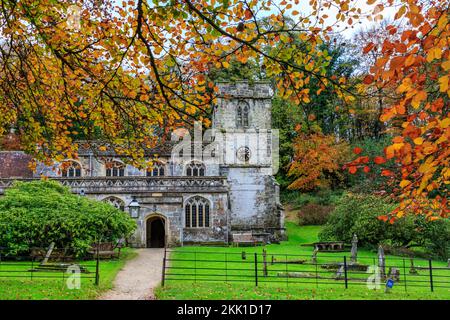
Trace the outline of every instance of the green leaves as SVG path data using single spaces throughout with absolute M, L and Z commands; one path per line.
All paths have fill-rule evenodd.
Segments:
M 39 181 L 37 182 L 17 182 L 14 187 L 7 190 L 5 197 L 0 199 L 0 246 L 12 248 L 17 252 L 27 251 L 30 247 L 47 247 L 51 242 L 55 242 L 58 248 L 68 248 L 78 256 L 82 256 L 94 241 L 99 238 L 105 241 L 114 241 L 120 238 L 130 236 L 136 226 L 134 220 L 125 213 L 108 204 L 72 194 L 69 189 L 53 181 Z

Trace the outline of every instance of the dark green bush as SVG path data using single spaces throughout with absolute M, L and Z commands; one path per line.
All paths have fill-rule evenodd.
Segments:
M 280 196 L 282 203 L 291 205 L 295 208 L 300 208 L 306 205 L 311 204 L 315 204 L 327 206 L 334 206 L 339 200 L 343 193 L 343 190 L 337 190 L 324 189 L 316 191 L 311 192 L 291 191 L 283 191 Z
M 437 257 L 446 259 L 448 255 L 450 243 L 450 228 L 448 220 L 428 221 L 422 216 L 408 216 L 398 220 L 393 224 L 381 221 L 377 219 L 378 216 L 387 214 L 393 210 L 396 205 L 383 198 L 371 195 L 358 194 L 348 193 L 343 196 L 330 216 L 327 223 L 319 235 L 320 240 L 335 240 L 344 241 L 350 243 L 354 232 L 358 237 L 360 245 L 368 247 L 375 247 L 381 243 L 398 247 L 406 247 L 421 246 L 427 249 L 429 253 Z
M 16 182 L 13 187 L 7 189 L 4 197 L 0 198 L 0 247 L 9 247 L 14 254 L 28 252 L 31 247 L 48 247 L 51 242 L 55 242 L 56 247 L 68 249 L 78 256 L 82 256 L 94 241 L 98 240 L 105 241 L 113 241 L 131 235 L 136 226 L 134 220 L 125 213 L 108 204 L 72 194 L 69 189 L 53 181 L 40 181 L 36 182 Z

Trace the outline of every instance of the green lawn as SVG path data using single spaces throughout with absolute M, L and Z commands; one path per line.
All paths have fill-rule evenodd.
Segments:
M 134 257 L 137 254 L 131 249 L 126 249 L 122 250 L 120 259 L 116 260 L 101 260 L 99 265 L 100 275 L 100 281 L 99 286 L 94 286 L 94 279 L 85 277 L 94 277 L 96 273 L 82 274 L 81 288 L 72 290 L 68 289 L 66 283 L 67 279 L 62 279 L 62 273 L 47 272 L 38 274 L 40 276 L 58 277 L 56 278 L 41 278 L 35 277 L 31 279 L 31 273 L 26 271 L 30 269 L 30 264 L 21 262 L 9 263 L 11 262 L 0 264 L 0 300 L 33 300 L 78 299 L 95 299 L 98 295 L 112 287 L 112 283 L 118 271 L 122 268 L 126 261 Z M 94 272 L 95 268 L 95 261 L 86 261 L 79 264 L 87 266 L 88 270 Z M 17 275 L 25 276 L 18 279 Z M 4 276 L 10 276 L 9 278 Z
M 400 282 L 396 283 L 390 293 L 384 293 L 384 282 L 381 283 L 381 289 L 375 290 L 367 288 L 366 280 L 369 275 L 364 271 L 348 271 L 349 285 L 346 290 L 344 280 L 335 280 L 336 270 L 321 269 L 320 264 L 343 262 L 343 256 L 350 257 L 350 252 L 330 253 L 319 253 L 317 258 L 318 266 L 311 264 L 312 247 L 299 245 L 317 241 L 317 235 L 320 230 L 319 226 L 309 226 L 299 227 L 291 222 L 286 222 L 290 240 L 284 242 L 263 247 L 186 247 L 176 248 L 170 255 L 169 265 L 178 269 L 169 269 L 165 287 L 158 288 L 156 294 L 159 299 L 450 299 L 450 270 L 444 268 L 447 263 L 440 261 L 433 261 L 433 267 L 442 269 L 434 270 L 435 292 L 431 292 L 429 282 L 429 270 L 419 269 L 417 276 L 409 273 L 410 261 L 399 257 L 386 256 L 386 271 L 391 267 L 398 267 L 400 271 Z M 258 255 L 258 287 L 255 286 L 254 253 L 261 253 L 264 248 L 267 252 L 267 277 L 263 276 L 261 255 Z M 370 265 L 377 264 L 376 253 L 366 250 L 358 250 L 358 262 Z M 271 264 L 272 256 L 277 260 L 306 260 L 304 264 Z M 428 267 L 428 261 L 415 259 L 415 267 Z M 302 278 L 286 278 L 286 272 L 291 275 L 301 274 Z M 405 275 L 408 286 L 405 291 Z M 245 261 L 241 256 L 245 250 Z M 177 261 L 175 260 L 197 260 L 195 261 Z M 445 286 L 449 288 L 442 288 L 438 286 Z

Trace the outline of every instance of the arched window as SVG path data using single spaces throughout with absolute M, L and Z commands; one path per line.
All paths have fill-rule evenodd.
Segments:
M 81 177 L 81 166 L 78 162 L 72 161 L 63 161 L 65 162 L 61 163 L 61 176 L 64 177 Z
M 249 126 L 249 107 L 247 103 L 242 102 L 238 105 L 237 110 L 237 126 L 238 128 L 247 127 Z
M 108 197 L 104 199 L 101 201 L 106 202 L 112 205 L 118 209 L 124 211 L 125 211 L 125 202 L 122 200 L 116 197 Z
M 154 162 L 152 167 L 147 169 L 147 176 L 164 176 L 165 174 L 165 167 L 164 163 L 160 162 Z
M 125 174 L 125 165 L 118 161 L 110 160 L 105 162 L 106 170 L 106 176 L 109 177 L 115 177 L 124 176 Z
M 191 198 L 186 202 L 185 207 L 185 227 L 190 228 L 195 228 L 210 227 L 210 205 L 208 200 L 200 196 L 196 196 Z
M 186 165 L 186 175 L 189 176 L 205 176 L 206 168 L 204 164 L 200 162 L 192 162 Z

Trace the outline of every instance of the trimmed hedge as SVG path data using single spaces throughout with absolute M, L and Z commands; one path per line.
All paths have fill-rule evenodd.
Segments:
M 83 256 L 92 244 L 99 239 L 103 241 L 115 241 L 121 238 L 130 236 L 136 228 L 136 223 L 129 215 L 107 203 L 102 202 L 72 194 L 69 189 L 54 181 L 37 181 L 33 182 L 15 182 L 12 188 L 7 189 L 4 197 L 0 198 L 0 246 L 9 248 L 16 254 L 27 252 L 33 247 L 47 247 L 54 241 L 57 248 L 68 248 L 70 252 L 78 256 Z

